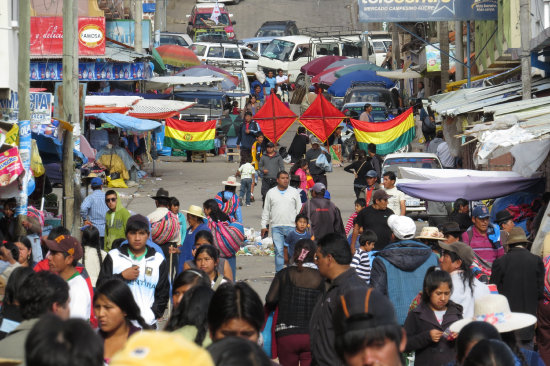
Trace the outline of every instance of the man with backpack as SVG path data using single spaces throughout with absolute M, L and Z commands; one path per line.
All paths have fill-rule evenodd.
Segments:
M 502 257 L 504 254 L 504 249 L 501 244 L 499 232 L 490 222 L 490 215 L 487 207 L 483 204 L 475 207 L 472 213 L 472 220 L 473 224 L 467 231 L 462 234 L 462 241 L 471 246 L 475 253 L 482 259 L 489 263 L 493 263 L 498 258 Z

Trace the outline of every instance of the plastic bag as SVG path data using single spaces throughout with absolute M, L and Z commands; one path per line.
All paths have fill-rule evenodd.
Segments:
M 110 177 L 107 177 L 108 183 L 108 187 L 111 188 L 128 188 L 128 187 L 125 182 L 122 178 L 116 179 L 110 179 Z
M 316 166 L 322 169 L 326 172 L 332 172 L 332 165 L 328 160 L 324 153 L 321 153 L 316 160 L 315 165 L 316 163 Z

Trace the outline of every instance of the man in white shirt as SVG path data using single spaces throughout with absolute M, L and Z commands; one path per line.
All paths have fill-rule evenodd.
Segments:
M 283 70 L 282 69 L 278 69 L 276 78 L 277 94 L 281 95 L 281 100 L 285 102 L 288 102 L 288 92 L 287 88 L 288 80 L 288 76 L 283 74 Z
M 47 257 L 49 264 L 50 271 L 57 274 L 67 282 L 69 286 L 69 305 L 71 318 L 80 318 L 86 321 L 90 321 L 91 311 L 91 295 L 86 281 L 75 268 L 78 260 L 82 258 L 83 250 L 81 245 L 76 238 L 66 235 L 61 235 L 52 240 L 44 239 L 44 241 L 49 250 Z
M 384 173 L 383 178 L 383 186 L 386 193 L 391 196 L 388 200 L 388 208 L 392 210 L 396 215 L 405 215 L 406 211 L 405 197 L 404 193 L 400 191 L 395 187 L 396 177 L 395 172 L 389 171 Z
M 454 156 L 451 155 L 448 143 L 444 141 L 438 145 L 436 153 L 444 169 L 451 169 L 455 168 L 455 160 Z
M 295 218 L 299 213 L 302 207 L 300 195 L 297 189 L 289 186 L 289 174 L 285 171 L 280 171 L 277 175 L 277 186 L 270 189 L 266 195 L 261 221 L 261 230 L 262 238 L 268 231 L 268 225 L 271 225 L 272 237 L 275 249 L 275 266 L 277 272 L 284 268 L 284 239 L 287 234 L 295 228 Z

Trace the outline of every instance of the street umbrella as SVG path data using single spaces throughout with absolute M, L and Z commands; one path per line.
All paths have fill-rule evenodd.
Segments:
M 380 83 L 384 87 L 389 89 L 395 85 L 394 81 L 377 75 L 375 71 L 359 70 L 347 74 L 339 78 L 329 87 L 327 91 L 332 95 L 339 97 L 344 97 L 346 92 L 350 87 L 353 82 L 361 82 Z
M 189 49 L 182 46 L 170 44 L 168 45 L 162 45 L 156 48 L 156 49 L 162 60 L 165 64 L 170 65 L 176 67 L 186 67 L 201 64 L 194 52 Z
M 264 104 L 254 116 L 254 120 L 260 125 L 261 130 L 266 138 L 268 138 L 271 142 L 276 143 L 284 134 L 297 118 L 297 115 L 293 112 L 272 92 L 267 98 Z
M 165 66 L 161 56 L 160 55 L 157 50 L 153 48 L 152 51 L 152 62 L 154 66 L 154 71 L 159 74 L 163 74 L 166 70 L 166 66 Z
M 312 84 L 320 84 L 329 86 L 333 84 L 337 79 L 338 78 L 334 75 L 337 71 L 342 69 L 346 67 L 344 66 L 338 66 L 340 67 L 336 67 L 327 69 L 321 73 L 313 77 L 311 81 Z
M 221 125 L 220 127 L 222 132 L 228 137 L 237 137 L 239 130 L 240 126 L 243 122 L 243 119 L 238 114 L 230 114 L 221 118 Z
M 204 68 L 188 68 L 176 74 L 176 76 L 210 76 L 219 77 L 223 79 L 221 82 L 221 87 L 223 91 L 227 91 L 235 89 L 239 82 L 238 78 L 219 72 Z
M 348 66 L 336 71 L 335 76 L 339 78 L 340 77 L 352 72 L 357 71 L 367 70 L 370 71 L 388 71 L 388 70 L 377 65 L 372 63 L 363 63 L 365 64 L 360 64 L 352 65 Z
M 332 55 L 328 56 L 325 56 L 314 59 L 300 68 L 301 72 L 311 76 L 315 76 L 325 70 L 327 66 L 333 63 L 342 59 L 346 59 L 346 56 L 337 56 Z
M 326 69 L 331 68 L 359 64 L 368 63 L 368 61 L 361 58 L 348 58 L 340 60 L 339 60 L 329 65 L 328 65 Z
M 301 116 L 300 121 L 306 128 L 324 143 L 346 116 L 326 99 L 322 94 L 318 94 L 315 100 Z

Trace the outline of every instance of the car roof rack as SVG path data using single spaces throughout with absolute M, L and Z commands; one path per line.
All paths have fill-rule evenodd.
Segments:
M 377 82 L 373 81 L 369 82 L 365 81 L 353 81 L 348 89 L 350 89 L 357 86 L 366 86 L 381 87 L 384 89 L 388 89 L 386 88 L 385 87 L 385 83 L 381 82 Z
M 244 61 L 242 60 L 231 60 L 233 59 L 222 60 L 206 59 L 206 64 L 224 69 L 231 69 L 229 70 L 237 71 L 244 70 Z
M 318 27 L 308 27 L 299 29 L 300 35 L 304 35 L 309 36 L 315 38 L 324 38 L 326 37 L 331 38 L 335 38 L 347 36 L 354 36 L 361 35 L 362 31 L 353 28 L 348 26 L 320 26 Z

